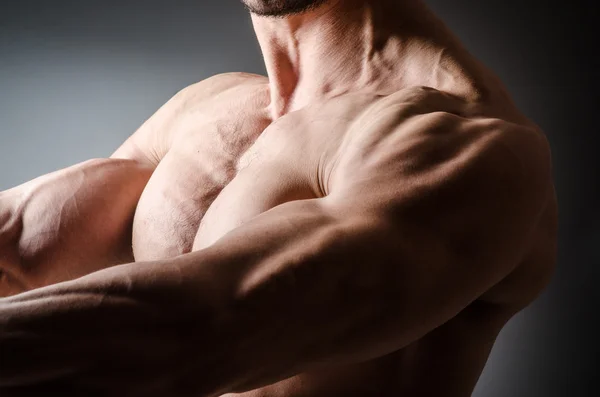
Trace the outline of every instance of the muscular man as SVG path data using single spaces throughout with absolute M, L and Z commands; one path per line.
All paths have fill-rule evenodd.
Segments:
M 232 397 L 436 396 L 461 397 L 471 393 L 499 331 L 510 318 L 533 301 L 549 282 L 555 265 L 556 211 L 549 147 L 543 132 L 517 110 L 497 77 L 471 55 L 420 0 L 246 0 L 264 56 L 269 77 L 239 73 L 220 74 L 182 90 L 139 129 L 109 159 L 95 159 L 26 183 L 0 194 L 0 266 L 2 270 L 0 309 L 0 394 L 4 396 Z

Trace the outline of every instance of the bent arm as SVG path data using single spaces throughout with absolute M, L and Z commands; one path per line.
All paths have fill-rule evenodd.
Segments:
M 0 353 L 6 360 L 0 363 L 0 391 L 39 391 L 44 385 L 56 388 L 57 393 L 75 389 L 83 395 L 139 394 L 149 396 L 217 396 L 224 393 L 246 391 L 324 365 L 360 362 L 400 349 L 453 317 L 482 294 L 513 271 L 523 254 L 548 194 L 548 167 L 534 151 L 516 158 L 508 143 L 496 144 L 486 135 L 485 140 L 465 148 L 443 164 L 414 163 L 400 183 L 389 176 L 400 172 L 375 162 L 324 199 L 292 201 L 273 208 L 231 232 L 206 249 L 166 261 L 121 265 L 67 282 L 0 301 Z M 386 156 L 376 155 L 379 161 L 387 161 Z M 418 139 L 417 145 L 430 144 Z
M 328 202 L 321 200 L 308 200 L 283 204 L 259 216 L 250 224 L 240 227 L 207 249 L 169 260 L 116 266 L 76 280 L 43 288 L 0 301 L 0 390 L 10 395 L 12 390 L 36 395 L 36 390 L 56 391 L 57 395 L 76 389 L 80 395 L 112 395 L 116 393 L 155 396 L 216 396 L 226 392 L 248 390 L 294 375 L 300 371 L 338 362 L 356 362 L 385 354 L 407 340 L 407 335 L 393 336 L 405 319 L 398 319 L 399 297 L 393 282 L 399 276 L 393 240 L 381 240 L 382 233 L 390 233 L 383 224 L 364 218 L 354 218 L 343 221 L 328 209 Z
M 4 192 L 0 192 L 0 297 L 10 295 L 62 281 L 70 280 L 109 266 L 134 261 L 131 249 L 131 225 L 137 203 L 143 190 L 153 171 L 170 148 L 171 140 L 171 123 L 189 95 L 189 89 L 184 89 L 175 95 L 153 115 L 108 158 L 94 159 L 51 173 Z
M 1 220 L 0 234 L 2 257 L 0 268 L 4 274 L 0 292 L 3 296 L 79 277 L 105 267 L 133 261 L 131 250 L 131 224 L 136 205 L 143 189 L 153 169 L 134 160 L 118 159 L 93 159 L 38 178 L 0 194 L 0 203 L 4 215 Z

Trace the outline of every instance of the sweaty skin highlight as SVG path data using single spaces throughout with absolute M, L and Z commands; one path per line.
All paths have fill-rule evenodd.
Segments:
M 218 74 L 183 89 L 159 109 L 108 158 L 93 159 L 41 177 L 0 194 L 0 396 L 281 397 L 470 396 L 500 331 L 514 315 L 534 301 L 552 279 L 556 261 L 557 205 L 551 173 L 551 153 L 544 132 L 520 112 L 495 74 L 473 56 L 421 0 L 258 1 L 246 0 L 267 69 L 267 76 L 239 72 Z

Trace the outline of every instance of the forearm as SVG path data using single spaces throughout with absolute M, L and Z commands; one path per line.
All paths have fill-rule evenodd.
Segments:
M 136 204 L 143 189 L 153 170 L 134 161 L 118 159 L 95 159 L 40 177 L 2 193 L 3 221 L 4 228 L 0 230 L 0 238 L 6 243 L 1 248 L 4 254 L 10 250 L 17 253 L 19 257 L 3 265 L 4 270 L 14 283 L 24 284 L 29 289 L 78 277 L 107 266 L 132 261 L 130 227 Z
M 251 229 L 254 240 L 249 239 L 248 231 L 243 225 L 207 249 L 166 261 L 116 266 L 73 281 L 35 291 L 2 301 L 0 308 L 0 346 L 10 368 L 0 367 L 0 385 L 14 382 L 21 387 L 31 387 L 46 381 L 36 368 L 51 368 L 60 372 L 50 376 L 68 384 L 86 382 L 84 390 L 90 395 L 105 389 L 100 395 L 112 395 L 123 387 L 147 391 L 147 396 L 216 396 L 228 392 L 249 390 L 322 365 L 358 362 L 393 351 L 408 335 L 391 336 L 399 325 L 394 315 L 395 297 L 391 288 L 389 268 L 364 266 L 374 253 L 365 250 L 376 237 L 358 232 L 348 233 L 332 218 L 308 203 L 281 206 L 255 219 Z M 88 368 L 97 362 L 118 363 L 116 368 Z M 119 385 L 119 373 L 132 373 L 127 386 Z M 381 256 L 390 247 L 372 246 Z M 38 335 L 31 346 L 24 335 Z M 20 345 L 11 351 L 11 334 Z M 319 260 L 313 255 L 319 250 Z M 156 382 L 146 384 L 148 378 Z
M 6 361 L 0 364 L 0 388 L 10 385 L 25 389 L 42 384 L 61 384 L 80 388 L 82 396 L 132 394 L 154 397 L 175 396 L 216 396 L 230 392 L 243 392 L 304 372 L 327 366 L 362 362 L 398 350 L 449 320 L 505 275 L 495 266 L 499 253 L 490 251 L 478 257 L 459 256 L 445 247 L 444 240 L 430 237 L 427 231 L 414 226 L 400 236 L 399 228 L 371 214 L 353 215 L 353 205 L 346 205 L 343 211 L 328 198 L 288 202 L 262 213 L 203 250 L 162 261 L 117 266 L 68 282 L 0 301 L 0 356 Z M 487 269 L 470 263 L 494 264 Z
M 205 342 L 206 325 L 212 322 L 202 292 L 195 293 L 181 278 L 181 270 L 162 262 L 121 265 L 102 270 L 76 280 L 60 283 L 11 297 L 0 299 L 0 395 L 5 396 L 58 396 L 87 397 L 92 396 L 137 395 L 163 397 L 168 395 L 197 397 L 188 384 L 192 379 L 195 392 L 203 385 L 194 381 L 203 378 L 198 362 L 198 356 L 208 359 Z
M 289 202 L 255 218 L 248 227 L 241 226 L 207 249 L 177 258 L 174 262 L 188 274 L 208 287 L 207 293 L 215 322 L 207 330 L 208 346 L 214 353 L 208 357 L 198 354 L 198 368 L 208 367 L 211 371 L 203 386 L 209 386 L 207 395 L 249 391 L 304 372 L 317 371 L 321 368 L 363 362 L 398 350 L 416 338 L 428 324 L 423 323 L 421 327 L 406 327 L 411 312 L 402 307 L 401 270 L 397 263 L 397 251 L 393 232 L 377 220 L 357 217 L 334 218 L 320 209 L 316 201 Z

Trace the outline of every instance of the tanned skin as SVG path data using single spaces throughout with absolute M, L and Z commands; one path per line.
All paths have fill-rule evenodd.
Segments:
M 268 77 L 239 73 L 220 74 L 180 91 L 107 159 L 94 159 L 0 193 L 0 266 L 2 273 L 0 308 L 0 396 L 232 397 L 441 396 L 470 396 L 497 336 L 508 320 L 538 297 L 551 278 L 555 268 L 557 220 L 549 145 L 542 131 L 518 111 L 497 77 L 469 54 L 441 21 L 419 0 L 266 1 L 246 0 L 266 62 Z

